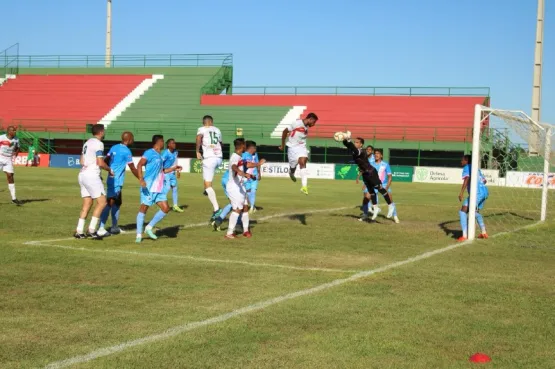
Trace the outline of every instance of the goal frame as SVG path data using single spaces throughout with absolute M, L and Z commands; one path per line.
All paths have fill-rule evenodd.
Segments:
M 480 168 L 481 160 L 481 153 L 480 148 L 482 129 L 482 123 L 492 115 L 502 118 L 506 118 L 529 126 L 531 131 L 537 132 L 541 131 L 545 132 L 545 140 L 542 155 L 544 160 L 540 220 L 542 222 L 546 221 L 547 213 L 548 189 L 548 179 L 550 166 L 551 144 L 551 137 L 554 132 L 552 126 L 536 122 L 525 113 L 521 111 L 500 109 L 493 108 L 477 104 L 475 107 L 473 131 L 471 171 L 471 178 L 478 178 L 478 172 Z M 470 184 L 470 188 L 468 220 L 468 239 L 473 241 L 476 237 L 476 225 L 477 191 L 478 186 L 477 181 L 471 180 Z M 519 114 L 519 116 L 511 114 Z

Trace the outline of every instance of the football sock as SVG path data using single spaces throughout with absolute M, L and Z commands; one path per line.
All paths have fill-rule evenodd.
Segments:
M 112 223 L 112 227 L 115 228 L 118 226 L 119 217 L 120 211 L 121 206 L 116 204 L 111 207 Z
M 467 214 L 461 210 L 459 210 L 459 214 L 461 227 L 463 235 L 463 237 L 467 238 Z
M 110 214 L 111 208 L 109 205 L 106 205 L 101 214 L 100 219 L 100 224 L 99 228 L 101 229 L 105 228 L 105 225 L 108 219 Z
M 362 208 L 363 214 L 367 215 L 368 214 L 369 206 L 369 200 L 366 198 L 365 197 L 363 201 Z
M 142 236 L 144 224 L 145 214 L 140 212 L 137 215 L 136 224 L 137 222 L 137 236 L 140 237 Z
M 249 231 L 249 215 L 247 211 L 244 211 L 241 218 L 243 228 L 243 232 L 245 232 Z
M 230 216 L 228 229 L 227 231 L 227 235 L 231 235 L 235 232 L 234 231 L 237 224 L 237 221 L 239 217 L 239 215 L 237 212 L 233 211 Z
M 377 205 L 377 197 L 375 192 L 372 192 L 370 196 L 371 197 L 371 201 L 374 206 Z
M 475 214 L 476 220 L 480 228 L 482 233 L 486 233 L 486 229 L 483 217 L 480 213 L 476 212 L 476 216 Z
M 173 187 L 172 197 L 173 201 L 173 205 L 175 206 L 179 206 L 178 197 L 178 190 L 177 186 L 175 187 Z
M 12 199 L 12 200 L 16 200 L 16 195 L 15 184 L 13 183 L 9 183 L 11 184 L 8 184 L 9 191 L 11 195 Z
M 99 218 L 93 216 L 89 225 L 89 231 L 90 233 L 94 233 L 98 224 Z
M 77 226 L 76 231 L 78 234 L 82 234 L 84 233 L 85 221 L 87 221 L 83 218 L 79 218 Z
M 213 188 L 211 187 L 210 187 L 205 190 L 209 199 L 213 206 L 214 212 L 218 210 L 219 209 L 219 205 L 216 196 L 216 194 Z
M 253 208 L 255 207 L 256 191 L 252 190 L 251 191 L 247 193 L 249 204 L 251 208 Z
M 386 201 L 386 202 L 388 205 L 392 203 L 391 198 L 389 194 L 385 188 L 380 188 L 378 191 L 380 192 Z
M 223 209 L 220 215 L 221 220 L 223 221 L 232 209 L 232 205 L 231 204 L 227 204 Z
M 147 226 L 147 228 L 152 228 L 160 221 L 166 216 L 166 213 L 161 210 L 159 210 L 154 216 L 153 218 Z
M 306 168 L 302 168 L 300 171 L 300 172 L 302 187 L 307 187 L 308 179 L 308 169 Z

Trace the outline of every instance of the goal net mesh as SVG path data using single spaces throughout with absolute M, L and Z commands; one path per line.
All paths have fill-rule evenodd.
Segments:
M 536 124 L 525 113 L 499 110 L 487 110 L 482 112 L 482 123 L 479 153 L 480 169 L 487 180 L 489 195 L 481 212 L 488 235 L 511 233 L 507 238 L 513 242 L 521 243 L 522 247 L 544 244 L 543 240 L 535 239 L 533 233 L 540 229 L 542 217 L 546 214 L 548 221 L 555 218 L 555 202 L 551 200 L 555 190 L 553 151 L 550 126 Z M 546 198 L 543 188 L 545 158 L 550 164 L 548 180 L 549 187 Z M 480 227 L 475 223 L 477 237 L 481 232 Z M 521 229 L 517 234 L 513 232 Z

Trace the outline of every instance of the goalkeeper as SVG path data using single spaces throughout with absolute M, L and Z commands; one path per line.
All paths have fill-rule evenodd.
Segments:
M 367 188 L 371 198 L 373 212 L 372 216 L 372 220 L 376 219 L 381 209 L 377 206 L 377 198 L 376 191 L 382 194 L 388 206 L 392 206 L 391 198 L 387 190 L 382 185 L 382 183 L 375 168 L 370 164 L 366 150 L 363 149 L 364 143 L 364 139 L 359 137 L 354 140 L 354 144 L 351 140 L 351 133 L 347 131 L 344 135 L 343 143 L 351 154 L 355 163 L 358 167 L 364 183 Z

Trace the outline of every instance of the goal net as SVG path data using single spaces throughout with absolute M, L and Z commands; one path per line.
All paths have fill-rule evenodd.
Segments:
M 549 219 L 555 219 L 555 201 L 549 201 L 551 196 L 555 195 L 555 170 L 553 157 L 552 136 L 555 131 L 555 127 L 535 122 L 523 112 L 497 109 L 476 105 L 474 121 L 468 223 L 468 238 L 473 239 L 482 233 L 479 224 L 475 221 L 483 219 L 488 235 L 511 233 L 519 231 L 528 233 L 532 232 Z M 487 189 L 487 200 L 483 203 L 485 191 L 479 182 L 471 179 L 480 177 L 480 173 L 485 177 Z M 526 244 L 527 237 L 511 237 Z M 480 214 L 476 218 L 476 208 Z

